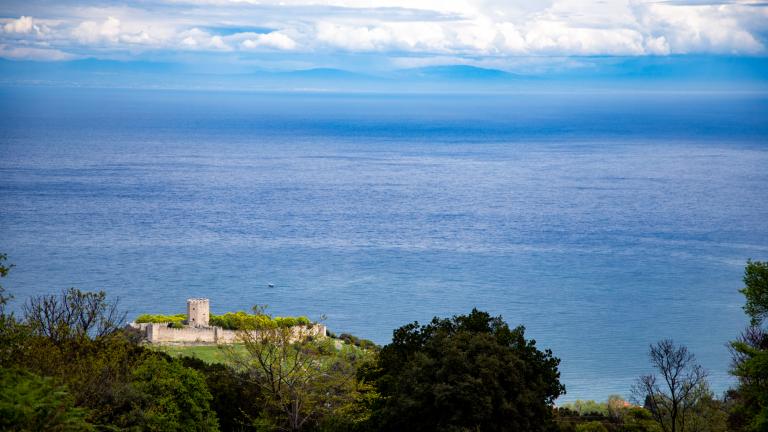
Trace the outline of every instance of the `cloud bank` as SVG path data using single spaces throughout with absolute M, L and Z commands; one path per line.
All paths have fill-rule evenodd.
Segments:
M 258 0 L 150 0 L 143 2 L 3 2 L 0 12 L 0 56 L 11 59 L 64 60 L 80 57 L 131 59 L 156 56 L 220 53 L 230 61 L 280 57 L 310 64 L 313 58 L 356 55 L 374 55 L 396 62 L 430 63 L 447 58 L 479 62 L 502 62 L 506 59 L 529 57 L 625 56 L 656 56 L 695 54 L 762 56 L 767 55 L 768 9 L 765 3 L 749 0 L 718 1 L 574 0 L 411 0 Z

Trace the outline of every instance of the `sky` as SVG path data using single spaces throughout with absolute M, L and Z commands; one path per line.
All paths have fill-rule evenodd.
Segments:
M 374 75 L 399 70 L 450 65 L 468 65 L 530 76 L 587 71 L 598 75 L 622 62 L 631 65 L 686 64 L 691 58 L 706 62 L 735 59 L 753 75 L 768 75 L 765 59 L 768 55 L 768 2 L 760 0 L 600 0 L 200 0 L 76 1 L 4 0 L 0 6 L 0 54 L 3 70 L 12 62 L 61 63 L 95 59 L 137 65 L 158 64 L 183 66 L 184 70 L 205 73 L 227 73 L 257 71 L 292 71 L 319 68 L 332 68 Z

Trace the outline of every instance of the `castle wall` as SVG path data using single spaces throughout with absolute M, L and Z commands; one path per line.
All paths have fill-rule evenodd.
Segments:
M 185 326 L 184 328 L 172 328 L 164 324 L 153 323 L 146 328 L 146 337 L 149 342 L 154 343 L 216 343 L 214 328 L 196 327 Z
M 223 329 L 219 327 L 198 327 L 186 326 L 183 328 L 170 328 L 167 324 L 163 323 L 139 324 L 133 323 L 132 326 L 144 332 L 146 340 L 151 343 L 164 344 L 228 344 L 235 343 L 240 341 L 240 331 L 230 330 Z M 295 341 L 308 337 L 325 337 L 326 333 L 326 326 L 322 324 L 316 324 L 308 328 L 304 326 L 296 326 L 292 327 L 292 333 L 291 341 Z M 259 337 L 255 333 L 254 336 Z

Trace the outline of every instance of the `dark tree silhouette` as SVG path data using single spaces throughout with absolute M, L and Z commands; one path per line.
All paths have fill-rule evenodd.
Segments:
M 702 394 L 701 389 L 706 383 L 707 372 L 696 362 L 694 354 L 682 345 L 676 345 L 671 339 L 666 339 L 649 346 L 649 357 L 655 373 L 642 376 L 638 379 L 632 391 L 637 401 L 644 401 L 646 408 L 650 410 L 654 418 L 664 432 L 686 432 L 686 416 L 693 410 Z
M 23 308 L 25 320 L 35 332 L 50 339 L 55 344 L 60 344 L 67 340 L 84 337 L 101 338 L 120 330 L 126 318 L 126 313 L 119 311 L 118 301 L 107 301 L 105 292 L 83 292 L 74 288 L 70 288 L 57 295 L 43 295 L 29 299 Z

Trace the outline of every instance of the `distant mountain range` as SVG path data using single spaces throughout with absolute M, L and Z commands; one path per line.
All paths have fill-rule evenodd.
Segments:
M 250 70 L 245 66 L 229 69 L 213 64 L 204 69 L 179 63 L 139 61 L 123 62 L 111 60 L 86 59 L 62 62 L 41 62 L 0 60 L 0 85 L 68 85 L 120 87 L 214 89 L 352 91 L 464 91 L 501 89 L 524 90 L 549 87 L 557 89 L 581 88 L 585 85 L 613 86 L 634 88 L 638 85 L 661 86 L 667 88 L 689 88 L 693 86 L 711 89 L 710 85 L 732 87 L 768 88 L 768 58 L 758 57 L 668 56 L 670 57 L 602 58 L 582 58 L 581 62 L 587 66 L 556 70 L 551 72 L 518 74 L 497 69 L 485 68 L 462 64 L 429 66 L 382 71 L 361 72 L 332 68 L 316 68 L 288 71 Z

